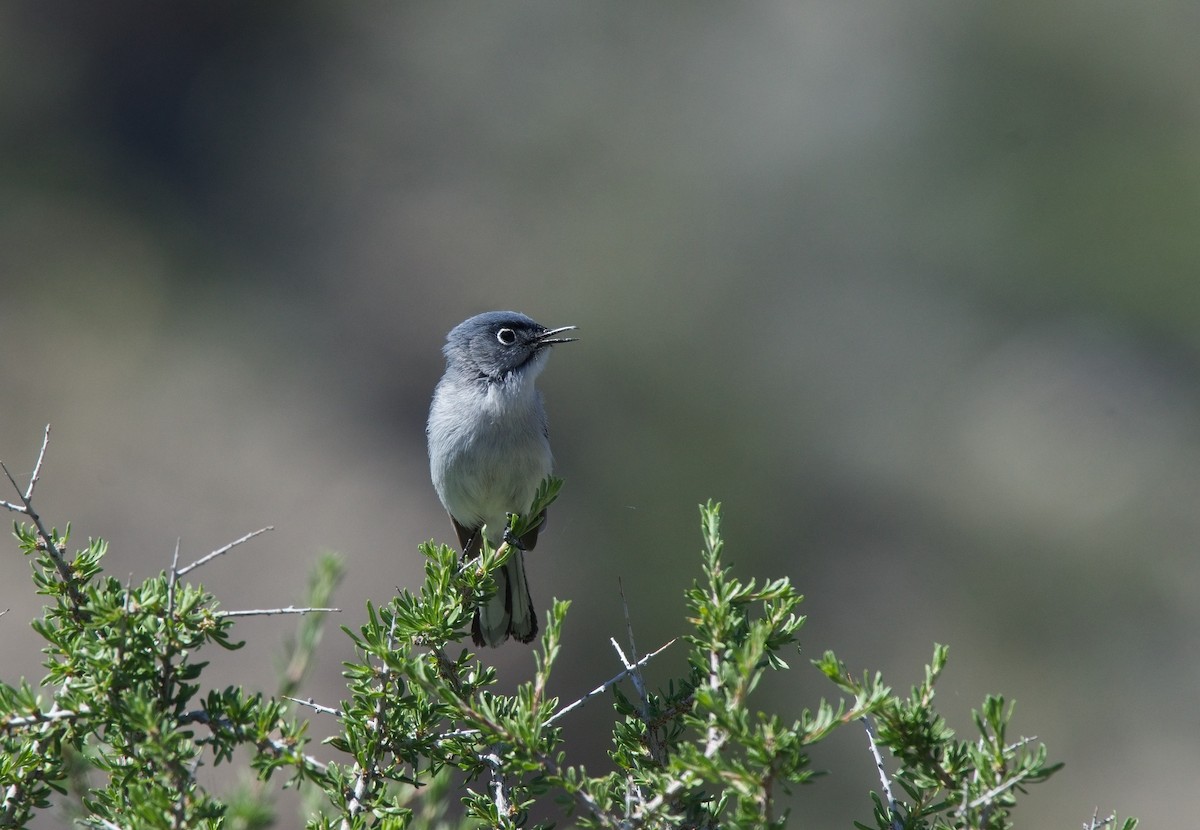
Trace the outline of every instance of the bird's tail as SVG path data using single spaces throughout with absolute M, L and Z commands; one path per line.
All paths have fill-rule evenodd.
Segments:
M 514 549 L 504 567 L 495 572 L 497 594 L 476 610 L 472 626 L 472 641 L 479 646 L 499 646 L 511 636 L 522 643 L 530 643 L 538 634 L 538 624 L 525 573 L 522 550 Z

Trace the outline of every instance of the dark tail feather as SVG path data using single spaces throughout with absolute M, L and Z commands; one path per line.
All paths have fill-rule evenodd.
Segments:
M 476 610 L 472 624 L 472 639 L 475 645 L 496 647 L 511 637 L 523 643 L 529 643 L 536 638 L 538 631 L 537 617 L 532 601 L 523 565 L 523 552 L 515 549 L 505 567 L 496 573 L 497 594 L 483 606 Z

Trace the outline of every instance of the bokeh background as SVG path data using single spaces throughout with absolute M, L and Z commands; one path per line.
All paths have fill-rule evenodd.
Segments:
M 178 538 L 185 562 L 265 524 L 278 528 L 199 572 L 229 609 L 298 602 L 318 551 L 340 550 L 348 570 L 308 693 L 335 704 L 348 647 L 335 624 L 360 625 L 365 604 L 420 581 L 419 541 L 452 538 L 428 479 L 422 428 L 446 330 L 479 310 L 514 307 L 548 325 L 579 324 L 582 341 L 556 352 L 543 379 L 564 492 L 530 567 L 535 598 L 573 600 L 555 693 L 571 700 L 619 670 L 607 638 L 624 635 L 620 578 L 642 651 L 682 632 L 683 590 L 699 574 L 697 501 L 724 501 L 728 557 L 744 577 L 790 576 L 808 597 L 797 670 L 770 679 L 759 705 L 791 717 L 834 691 L 806 660 L 831 647 L 856 671 L 879 669 L 900 690 L 918 681 L 935 641 L 952 646 L 938 701 L 961 732 L 987 691 L 1017 699 L 1016 732 L 1037 735 L 1067 767 L 1018 811 L 1021 827 L 1077 827 L 1097 809 L 1141 816 L 1147 827 L 1185 826 L 1200 767 L 1197 652 L 1200 461 L 1200 8 L 1191 2 L 813 3 L 2 4 L 0 15 L 0 459 L 27 476 L 47 421 L 54 431 L 37 501 L 49 522 L 110 540 L 109 572 L 139 580 L 166 567 Z M 827 775 L 792 799 L 797 826 L 846 827 L 871 815 L 865 793 L 878 785 L 861 731 L 849 729 L 816 754 Z M 38 645 L 26 623 L 41 608 L 13 543 L 0 586 L 3 679 L 40 676 Z M 273 688 L 272 659 L 294 621 L 271 618 L 241 623 L 246 649 L 216 656 L 208 681 Z M 575 756 L 603 769 L 608 704 L 594 702 L 566 729 Z M 528 650 L 512 645 L 488 655 L 514 683 L 533 670 Z M 684 670 L 679 646 L 654 665 L 652 680 Z

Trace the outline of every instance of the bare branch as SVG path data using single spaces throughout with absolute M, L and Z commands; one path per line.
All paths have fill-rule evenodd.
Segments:
M 48 426 L 41 450 L 30 484 L 26 491 L 22 489 L 4 463 L 0 460 L 0 467 L 20 497 L 23 507 L 7 502 L 3 504 L 9 509 L 29 516 L 36 528 L 46 550 L 60 576 L 72 604 L 77 612 L 81 610 L 84 600 L 76 581 L 75 575 L 63 556 L 63 551 L 54 543 L 52 535 L 32 506 L 31 495 L 42 464 L 48 439 Z
M 983 794 L 967 805 L 967 809 L 973 809 L 991 803 L 996 797 L 1020 783 L 1027 775 L 1027 771 L 1023 771 Z
M 5 798 L 3 804 L 3 809 L 0 813 L 0 818 L 7 826 L 13 824 L 13 817 L 18 805 L 18 801 L 21 797 L 22 793 L 22 789 L 18 783 L 14 783 L 5 790 Z M 32 745 L 35 751 L 39 751 L 40 747 L 40 742 L 36 742 Z
M 882 788 L 887 804 L 893 830 L 902 830 L 903 824 L 900 818 L 896 801 L 892 792 L 890 779 L 885 769 L 882 757 L 877 746 L 874 723 L 868 715 L 861 718 L 868 737 L 870 749 L 878 771 Z
M 643 704 L 643 720 L 648 720 L 648 707 L 649 703 L 647 691 L 640 670 L 628 662 L 618 646 L 617 650 L 621 657 L 622 661 L 631 672 L 630 678 Z M 638 659 L 629 609 L 623 589 L 623 584 L 618 577 L 618 587 L 621 598 L 631 653 L 635 664 Z M 616 645 L 615 639 L 613 640 L 614 648 Z
M 1023 737 L 1019 740 L 1004 747 L 1004 753 L 1014 752 L 1020 748 L 1038 740 L 1038 736 L 1034 735 L 1029 737 Z
M 645 741 L 652 758 L 660 765 L 665 759 L 665 752 L 659 733 L 651 717 L 649 696 L 639 668 L 628 660 L 615 638 L 609 638 L 627 672 L 640 700 L 640 717 L 646 728 Z M 631 623 L 622 588 L 619 588 L 625 608 L 626 624 L 632 650 L 636 658 L 636 647 L 634 643 Z
M 174 614 L 174 594 L 179 575 L 178 564 L 181 539 L 177 537 L 169 576 L 168 587 L 167 613 L 169 617 Z
M 1116 813 L 1112 813 L 1106 818 L 1100 820 L 1099 815 L 1098 808 L 1095 808 L 1090 822 L 1082 825 L 1083 830 L 1102 830 L 1110 825 L 1113 825 L 1117 819 Z
M 694 775 L 686 769 L 680 777 L 673 779 L 664 790 L 650 800 L 640 805 L 633 812 L 633 820 L 640 825 L 646 817 L 652 815 L 684 788 L 695 784 Z
M 633 667 L 614 637 L 610 637 L 610 642 L 614 649 L 617 653 L 620 661 L 630 675 L 633 673 Z
M 237 546 L 265 532 L 274 530 L 274 526 L 267 526 L 251 532 L 236 540 L 220 548 L 215 550 L 196 561 L 182 568 L 178 569 L 177 575 L 182 576 L 214 559 L 228 552 Z
M 319 760 L 308 754 L 302 754 L 301 757 L 307 765 L 323 774 L 328 771 L 328 764 Z M 281 755 L 286 755 L 291 753 L 295 750 L 285 742 L 277 739 L 269 739 L 269 746 Z
M 502 760 L 495 748 L 490 748 L 488 752 L 480 754 L 479 758 L 489 770 L 489 789 L 491 790 L 492 798 L 497 810 L 497 815 L 503 820 L 512 818 L 513 811 L 510 801 L 510 789 L 505 779 Z
M 0 722 L 0 728 L 5 730 L 21 728 L 29 726 L 38 725 L 64 720 L 71 720 L 91 714 L 89 709 L 82 708 L 78 711 L 58 709 L 54 709 L 44 712 L 38 711 L 31 715 L 11 718 Z
M 340 826 L 341 830 L 352 830 L 354 820 L 369 808 L 364 799 L 371 783 L 379 777 L 378 758 L 382 750 L 380 746 L 375 745 L 369 748 L 369 755 L 365 766 L 360 760 L 354 764 L 354 785 L 346 805 L 346 811 Z M 379 696 L 373 716 L 367 723 L 368 730 L 382 731 L 384 727 L 384 717 L 389 701 L 393 698 L 388 689 L 389 681 L 394 680 L 394 673 L 384 665 L 381 670 L 379 685 Z M 392 617 L 388 638 L 389 649 L 394 648 L 396 619 Z
M 226 611 L 218 611 L 213 615 L 219 618 L 231 617 L 260 616 L 336 612 L 341 612 L 340 608 L 318 607 L 297 607 L 290 606 L 281 608 Z
M 610 679 L 559 711 L 542 723 L 543 728 L 549 726 L 570 712 L 581 707 L 589 700 L 607 690 L 630 674 L 630 672 L 640 668 L 667 648 L 675 643 L 677 639 L 672 639 Z
M 719 753 L 729 737 L 729 731 L 718 727 L 715 713 L 710 713 L 706 733 L 706 741 L 704 753 L 705 758 L 712 759 Z M 720 656 L 713 645 L 709 647 L 709 662 L 708 685 L 714 700 L 720 700 L 722 684 L 720 673 Z M 709 600 L 716 606 L 720 606 L 721 598 L 715 595 L 715 586 Z
M 299 705 L 308 707 L 320 713 L 332 715 L 339 718 L 342 716 L 341 710 L 316 703 L 312 698 L 304 700 L 284 695 L 284 699 L 291 701 Z
M 81 716 L 83 712 L 68 712 L 58 709 L 56 702 L 49 711 L 44 713 L 39 712 L 32 716 L 32 722 L 26 725 L 42 725 L 41 735 L 29 745 L 29 751 L 35 754 L 41 754 L 43 741 L 46 735 L 46 726 L 55 722 Z M 0 826 L 7 827 L 13 825 L 13 818 L 15 813 L 19 808 L 19 802 L 25 795 L 22 783 L 18 781 L 6 788 L 4 792 L 4 800 L 0 808 Z M 69 679 L 62 684 L 64 693 L 70 684 Z M 16 718 L 7 722 L 9 724 L 15 723 Z M 40 773 L 36 778 L 41 778 Z M 24 718 L 20 720 L 29 720 Z
M 24 494 L 24 500 L 31 500 L 34 490 L 39 479 L 48 444 L 50 433 L 50 424 L 46 424 L 44 432 L 43 441 L 38 456 L 29 484 Z
M 365 808 L 363 801 L 369 779 L 367 771 L 356 765 L 357 774 L 351 796 L 347 803 L 347 812 L 341 824 L 341 830 L 351 830 L 355 818 L 362 813 Z
M 161 657 L 160 698 L 165 706 L 169 700 L 173 681 L 173 659 L 174 655 L 173 640 L 175 601 L 175 591 L 178 578 L 177 568 L 180 549 L 180 538 L 177 537 L 167 588 L 167 605 L 164 623 L 167 636 L 164 642 L 164 650 Z

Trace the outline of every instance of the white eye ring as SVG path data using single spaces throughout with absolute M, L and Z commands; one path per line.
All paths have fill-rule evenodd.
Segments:
M 502 345 L 509 346 L 513 345 L 516 342 L 517 338 L 516 332 L 511 328 L 503 327 L 498 330 L 496 335 L 497 339 Z

